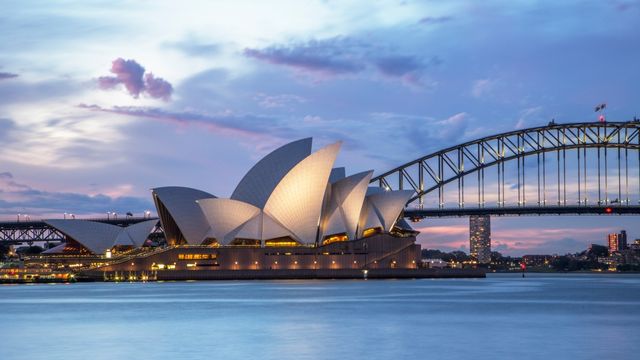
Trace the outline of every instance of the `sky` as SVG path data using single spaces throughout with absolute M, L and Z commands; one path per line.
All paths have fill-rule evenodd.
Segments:
M 554 119 L 559 123 L 597 121 L 592 107 L 606 101 L 609 121 L 625 121 L 639 115 L 640 0 L 575 1 L 247 1 L 3 1 L 0 24 L 0 219 L 14 220 L 19 212 L 34 218 L 62 217 L 65 212 L 84 217 L 115 213 L 154 211 L 149 188 L 172 185 L 194 187 L 227 198 L 247 170 L 266 153 L 290 141 L 313 136 L 315 149 L 341 139 L 345 142 L 336 164 L 351 173 L 372 169 L 379 173 L 451 145 L 505 131 L 543 125 Z M 493 248 L 506 254 L 561 253 L 581 251 L 591 243 L 603 243 L 607 233 L 627 229 L 631 238 L 640 238 L 640 228 L 636 217 L 508 217 L 491 219 Z M 468 250 L 468 219 L 429 219 L 416 224 L 423 247 Z

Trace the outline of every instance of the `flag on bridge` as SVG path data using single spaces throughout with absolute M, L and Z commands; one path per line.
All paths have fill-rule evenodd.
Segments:
M 606 103 L 604 103 L 597 105 L 595 108 L 595 112 L 597 112 L 605 109 L 606 107 Z

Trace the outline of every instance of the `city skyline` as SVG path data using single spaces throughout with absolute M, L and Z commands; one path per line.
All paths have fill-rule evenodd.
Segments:
M 275 7 L 247 2 L 228 4 L 190 3 L 189 19 L 180 16 L 180 8 L 170 3 L 114 5 L 7 3 L 0 24 L 0 38 L 6 49 L 0 57 L 0 218 L 12 221 L 19 212 L 34 217 L 62 217 L 65 211 L 79 216 L 101 215 L 108 211 L 141 213 L 154 208 L 149 188 L 166 185 L 192 186 L 226 197 L 252 163 L 279 145 L 313 135 L 321 146 L 344 139 L 344 149 L 336 163 L 357 172 L 375 168 L 376 174 L 441 148 L 495 133 L 556 122 L 598 121 L 592 106 L 607 101 L 606 117 L 614 121 L 625 121 L 638 115 L 636 90 L 640 73 L 631 71 L 640 52 L 637 38 L 640 7 L 636 1 L 614 1 L 591 4 L 581 2 L 512 4 L 508 2 L 426 2 L 392 1 L 365 6 L 363 2 L 280 2 Z M 633 216 L 557 217 L 492 218 L 492 249 L 508 254 L 576 252 L 593 243 L 604 243 L 606 234 L 626 229 L 631 239 L 640 237 L 640 227 Z M 415 225 L 424 248 L 468 249 L 468 218 L 427 220 Z M 225 169 L 225 177 L 216 176 L 216 169 Z

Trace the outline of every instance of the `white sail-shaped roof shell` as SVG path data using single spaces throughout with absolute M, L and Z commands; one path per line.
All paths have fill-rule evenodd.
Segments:
M 238 185 L 231 196 L 231 199 L 237 200 L 251 204 L 263 210 L 270 196 L 278 186 L 286 175 L 300 162 L 311 154 L 312 138 L 306 138 L 285 145 L 275 150 L 263 158 L 251 168 Z
M 318 150 L 301 161 L 286 174 L 271 193 L 264 207 L 264 212 L 292 233 L 295 239 L 303 243 L 315 243 L 324 198 L 330 173 L 342 143 L 338 142 Z
M 210 226 L 206 234 L 206 238 L 215 238 L 220 244 L 227 245 L 236 238 L 238 233 L 242 230 L 243 226 L 252 219 L 258 217 L 262 211 L 259 208 L 247 203 L 231 199 L 223 199 L 218 198 L 214 199 L 208 199 L 198 200 L 198 204 L 202 210 Z M 259 239 L 261 238 L 252 236 L 248 238 Z M 259 235 L 258 231 L 251 235 Z
M 346 177 L 331 184 L 331 194 L 328 206 L 325 207 L 326 217 L 324 224 L 323 235 L 331 235 L 341 233 L 346 233 L 350 240 L 358 237 L 356 233 L 368 185 L 374 171 L 368 171 Z
M 108 249 L 112 248 L 115 241 L 123 228 L 118 226 L 109 224 L 92 221 L 71 219 L 67 220 L 61 219 L 51 219 L 44 222 L 55 228 L 80 244 L 95 254 L 102 254 Z
M 152 189 L 153 193 L 160 201 L 166 209 L 184 237 L 188 244 L 197 245 L 202 243 L 209 228 L 209 224 L 196 201 L 201 199 L 216 198 L 215 196 L 206 192 L 200 190 L 184 187 L 171 186 Z M 163 227 L 166 231 L 168 227 L 163 221 Z M 160 215 L 160 208 L 158 212 Z M 161 214 L 161 220 L 163 219 Z
M 153 220 L 149 220 L 130 225 L 120 229 L 122 229 L 120 233 L 117 237 L 113 245 L 114 246 L 130 246 L 139 247 L 143 246 L 145 241 L 153 229 L 157 224 L 159 220 L 155 219 Z
M 367 197 L 364 201 L 362 209 L 359 223 L 359 227 L 358 236 L 361 237 L 364 230 L 374 228 L 383 228 L 383 225 L 373 206 Z
M 367 196 L 361 217 L 361 231 L 370 228 L 381 227 L 384 231 L 389 232 L 393 227 L 408 200 L 412 197 L 415 191 L 409 190 L 387 191 L 373 191 L 369 190 L 370 195 Z

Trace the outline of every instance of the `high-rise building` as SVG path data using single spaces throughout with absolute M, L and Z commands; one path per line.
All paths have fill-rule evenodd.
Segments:
M 627 235 L 626 230 L 621 230 L 621 231 L 618 235 L 618 251 L 625 250 L 628 248 L 627 239 Z
M 486 215 L 481 215 L 475 216 L 470 216 L 470 254 L 481 264 L 486 264 L 491 262 L 491 239 L 490 220 L 490 216 Z
M 620 251 L 620 249 L 619 244 L 620 246 L 619 238 L 619 234 L 613 233 L 612 234 L 608 234 L 608 241 L 609 253 L 611 254 Z

